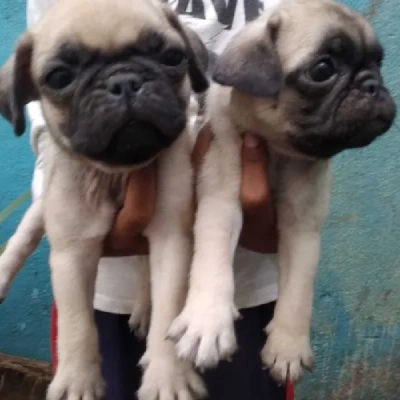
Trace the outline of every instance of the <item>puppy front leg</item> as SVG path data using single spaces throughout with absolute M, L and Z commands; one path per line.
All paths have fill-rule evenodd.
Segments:
M 96 400 L 100 399 L 103 393 L 103 381 L 101 376 L 98 343 L 98 335 L 94 320 L 93 303 L 95 283 L 98 262 L 101 254 L 101 242 L 94 240 L 73 241 L 68 243 L 56 243 L 50 239 L 51 249 L 50 260 L 53 290 L 58 310 L 58 337 L 57 341 L 58 355 L 58 365 L 55 377 L 49 387 L 47 400 L 83 400 L 90 399 Z
M 290 162 L 282 172 L 282 186 L 278 201 L 278 214 L 280 235 L 279 252 L 279 296 L 273 319 L 267 328 L 268 340 L 262 352 L 262 357 L 265 364 L 270 370 L 275 379 L 283 383 L 288 379 L 295 383 L 301 377 L 303 368 L 312 369 L 314 358 L 310 343 L 310 327 L 312 311 L 314 287 L 314 282 L 320 251 L 320 232 L 327 212 L 329 200 L 329 166 L 328 162 L 308 163 Z
M 188 400 L 204 397 L 205 390 L 201 380 L 190 363 L 178 359 L 174 344 L 166 339 L 168 329 L 181 310 L 185 301 L 192 249 L 191 237 L 192 207 L 192 181 L 190 161 L 190 150 L 188 137 L 182 136 L 161 159 L 159 165 L 159 190 L 157 196 L 157 205 L 156 214 L 146 232 L 150 245 L 151 292 L 152 308 L 150 328 L 147 340 L 147 349 L 141 363 L 144 369 L 143 380 L 138 394 L 139 400 Z
M 242 214 L 239 199 L 240 177 L 240 140 L 232 126 L 221 126 L 215 138 L 205 159 L 198 185 L 198 207 L 195 224 L 195 251 L 191 268 L 190 287 L 187 301 L 183 311 L 174 322 L 168 334 L 176 343 L 179 357 L 193 362 L 199 367 L 204 368 L 216 366 L 221 359 L 228 359 L 236 349 L 236 341 L 234 329 L 234 321 L 239 315 L 234 303 L 234 288 L 233 259 L 242 224 Z
M 0 257 L 0 302 L 4 299 L 11 284 L 13 279 L 23 266 L 27 259 L 37 247 L 44 234 L 44 228 L 42 204 L 42 199 L 39 198 L 32 203 L 26 212 L 15 233 L 9 240 L 3 253 Z

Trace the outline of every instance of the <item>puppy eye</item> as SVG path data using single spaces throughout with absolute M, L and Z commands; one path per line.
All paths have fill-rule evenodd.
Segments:
M 331 58 L 326 58 L 317 62 L 309 71 L 309 75 L 311 79 L 315 82 L 320 83 L 324 82 L 328 80 L 334 75 L 336 74 L 337 70 L 336 71 L 336 66 Z
M 161 62 L 166 65 L 169 66 L 173 67 L 178 66 L 182 63 L 185 57 L 185 55 L 183 51 L 175 49 L 171 49 L 166 51 L 165 51 L 161 57 Z
M 47 85 L 51 88 L 55 90 L 60 90 L 65 88 L 71 84 L 75 79 L 75 73 L 69 69 L 64 67 L 57 67 L 47 74 L 45 81 Z

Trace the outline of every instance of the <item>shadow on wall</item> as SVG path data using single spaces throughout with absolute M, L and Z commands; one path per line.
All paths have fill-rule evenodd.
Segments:
M 297 400 L 400 400 L 400 306 L 397 296 L 400 291 L 400 156 L 400 135 L 398 121 L 392 132 L 367 149 L 342 154 L 335 161 L 334 190 L 330 215 L 324 232 L 323 257 L 319 271 L 313 327 L 313 341 L 317 356 L 316 371 L 304 380 L 298 389 Z M 48 360 L 48 319 L 51 294 L 48 278 L 47 255 L 48 250 L 44 242 L 40 250 L 32 257 L 12 288 L 9 297 L 0 309 L 0 352 Z M 371 19 L 386 49 L 387 58 L 385 62 L 384 75 L 398 102 L 400 93 L 400 65 L 398 17 L 400 13 L 400 1 L 394 0 L 346 0 L 347 4 L 361 11 Z M 27 136 L 19 140 L 13 137 L 10 127 L 1 120 L 0 124 L 1 136 L 0 158 L 3 170 L 0 174 L 0 211 L 28 189 L 34 161 Z M 0 0 L 0 62 L 5 61 L 17 36 L 23 31 L 25 24 L 25 0 Z M 0 227 L 0 245 L 11 235 L 28 203 L 26 200 Z

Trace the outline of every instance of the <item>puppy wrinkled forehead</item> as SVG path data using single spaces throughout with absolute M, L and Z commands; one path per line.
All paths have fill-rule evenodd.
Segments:
M 278 8 L 274 9 L 282 16 L 282 23 L 279 38 L 280 44 L 279 49 L 284 69 L 288 71 L 295 69 L 307 59 L 315 55 L 315 50 L 323 46 L 326 41 L 334 37 L 335 35 L 345 37 L 353 43 L 355 49 L 360 52 L 367 52 L 380 46 L 373 29 L 369 23 L 359 14 L 344 5 L 332 0 L 282 0 Z M 294 36 L 297 40 L 292 40 Z
M 74 41 L 83 47 L 108 51 L 112 53 L 135 44 L 143 36 L 143 32 L 153 30 L 170 37 L 174 40 L 179 42 L 180 38 L 179 34 L 170 29 L 170 25 L 159 2 L 155 0 L 58 0 L 48 11 L 43 18 L 32 30 L 33 35 L 41 38 L 35 42 L 35 53 L 40 58 L 47 57 L 68 39 Z

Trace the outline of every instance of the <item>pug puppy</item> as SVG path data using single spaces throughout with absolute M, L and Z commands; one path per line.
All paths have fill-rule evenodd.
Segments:
M 245 28 L 229 44 L 217 62 L 207 102 L 207 112 L 215 137 L 203 164 L 198 185 L 198 207 L 195 225 L 195 252 L 191 270 L 190 289 L 185 307 L 169 331 L 169 337 L 175 341 L 180 358 L 192 361 L 199 367 L 212 367 L 221 359 L 228 358 L 236 349 L 234 321 L 239 315 L 234 303 L 234 285 L 232 261 L 242 223 L 242 215 L 239 200 L 240 174 L 240 143 L 243 132 L 253 132 L 266 140 L 270 153 L 273 196 L 276 205 L 279 233 L 279 297 L 273 319 L 266 329 L 268 337 L 261 356 L 265 365 L 279 381 L 298 381 L 304 368 L 313 367 L 313 355 L 310 343 L 310 323 L 312 311 L 314 277 L 319 259 L 321 229 L 328 210 L 330 186 L 330 158 L 347 149 L 365 147 L 390 129 L 395 116 L 395 104 L 383 82 L 380 69 L 383 58 L 383 49 L 368 22 L 350 9 L 331 0 L 282 0 Z
M 190 161 L 190 140 L 187 130 L 187 112 L 191 90 L 202 93 L 209 85 L 204 73 L 207 54 L 199 38 L 181 25 L 173 12 L 157 0 L 58 0 L 38 24 L 20 38 L 14 54 L 0 71 L 0 113 L 11 122 L 17 135 L 25 132 L 24 106 L 31 101 L 40 99 L 49 132 L 47 140 L 44 195 L 31 206 L 3 255 L 0 268 L 1 286 L 4 294 L 12 278 L 46 231 L 51 246 L 50 259 L 53 288 L 59 314 L 58 369 L 48 391 L 47 400 L 79 400 L 100 399 L 103 393 L 97 334 L 93 316 L 93 300 L 96 271 L 104 240 L 123 201 L 127 179 L 131 171 L 157 159 L 159 171 L 156 212 L 145 233 L 151 248 L 150 261 L 152 313 L 146 353 L 143 358 L 144 376 L 138 398 L 145 400 L 174 398 L 184 400 L 204 395 L 203 385 L 190 364 L 177 358 L 173 344 L 165 340 L 168 328 L 183 306 L 192 250 L 191 242 L 192 206 L 192 175 Z

